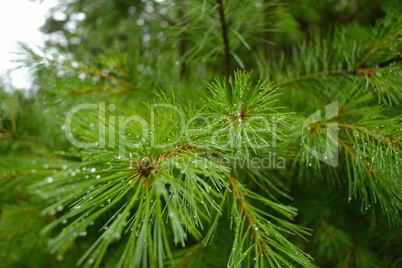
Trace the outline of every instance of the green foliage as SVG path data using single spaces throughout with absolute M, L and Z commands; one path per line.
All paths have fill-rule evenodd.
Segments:
M 0 267 L 339 267 L 399 267 L 402 262 L 401 226 L 402 192 L 401 170 L 402 138 L 401 92 L 402 62 L 401 4 L 397 1 L 322 1 L 318 4 L 307 1 L 194 1 L 190 0 L 146 1 L 62 1 L 52 12 L 42 29 L 50 38 L 42 49 L 21 44 L 20 64 L 29 69 L 35 81 L 31 92 L 0 90 Z
M 100 265 L 110 245 L 117 242 L 125 235 L 129 237 L 117 265 L 124 267 L 148 263 L 152 266 L 161 266 L 165 257 L 173 261 L 172 252 L 174 248 L 197 242 L 212 243 L 222 211 L 232 211 L 232 218 L 245 220 L 232 222 L 235 234 L 234 249 L 227 265 L 235 268 L 245 257 L 249 263 L 253 256 L 262 266 L 268 256 L 272 265 L 290 265 L 291 261 L 310 266 L 308 257 L 288 241 L 281 233 L 306 234 L 306 230 L 290 223 L 286 220 L 252 206 L 251 202 L 257 201 L 269 206 L 272 210 L 291 220 L 296 214 L 294 209 L 272 201 L 250 191 L 229 175 L 230 169 L 224 165 L 222 158 L 233 161 L 233 149 L 241 157 L 244 148 L 250 148 L 255 154 L 261 145 L 243 135 L 256 133 L 253 124 L 242 126 L 254 117 L 269 123 L 274 115 L 279 122 L 282 116 L 272 105 L 272 86 L 266 81 L 260 81 L 256 87 L 251 87 L 248 73 L 237 73 L 231 83 L 231 101 L 219 99 L 227 97 L 227 87 L 219 80 L 210 85 L 212 96 L 204 116 L 201 108 L 197 115 L 182 110 L 178 113 L 164 109 L 155 111 L 150 117 L 156 128 L 148 122 L 143 122 L 141 116 L 140 124 L 119 123 L 116 133 L 125 133 L 118 145 L 110 143 L 106 146 L 99 144 L 80 152 L 76 157 L 82 161 L 64 166 L 62 170 L 31 186 L 33 191 L 51 204 L 42 212 L 50 215 L 70 209 L 43 229 L 42 234 L 51 236 L 48 247 L 62 256 L 78 237 L 87 235 L 87 230 L 107 214 L 110 219 L 101 226 L 102 234 L 83 255 L 79 262 L 85 266 Z M 186 121 L 206 116 L 216 119 L 216 115 L 208 111 L 217 111 L 220 117 L 226 116 L 230 126 L 214 123 L 200 135 L 182 135 L 178 114 L 186 114 Z M 76 134 L 89 140 L 96 136 L 97 129 L 89 127 L 85 122 L 75 122 Z M 223 133 L 228 129 L 236 129 L 232 134 L 236 141 L 228 146 L 220 146 L 221 137 L 216 138 L 216 147 L 213 135 Z M 150 131 L 141 137 L 141 143 L 129 137 L 138 137 L 144 128 Z M 108 122 L 107 129 L 113 127 L 109 114 L 99 120 Z M 199 140 L 205 143 L 208 136 L 212 141 L 209 147 L 199 146 Z M 234 194 L 232 202 L 224 202 L 229 191 Z M 276 136 L 280 134 L 274 127 L 269 134 Z M 110 141 L 113 132 L 107 131 L 106 140 Z M 258 141 L 266 141 L 264 137 L 257 135 Z M 172 101 L 167 108 L 177 108 Z M 247 140 L 246 146 L 239 138 Z M 194 242 L 187 242 L 189 235 Z M 256 100 L 269 101 L 262 104 Z M 240 108 L 245 114 L 238 114 Z M 242 157 L 249 157 L 246 151 Z M 224 130 L 215 128 L 224 126 Z M 62 231 L 56 231 L 63 225 Z M 122 112 L 117 112 L 121 118 Z

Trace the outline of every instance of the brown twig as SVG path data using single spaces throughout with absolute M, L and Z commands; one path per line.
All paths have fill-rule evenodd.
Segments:
M 393 35 L 379 43 L 374 46 L 356 65 L 355 70 L 356 70 L 360 69 L 363 64 L 367 62 L 368 59 L 378 51 L 386 46 L 387 43 L 400 35 L 401 35 L 402 31 L 398 31 L 397 33 Z
M 249 205 L 243 198 L 241 194 L 241 191 L 238 189 L 237 184 L 234 179 L 230 174 L 228 174 L 229 180 L 229 182 L 236 197 L 236 198 L 240 204 L 240 213 L 243 214 L 244 212 L 244 218 L 241 220 L 247 220 L 250 224 L 248 228 L 249 229 L 254 233 L 255 237 L 258 237 L 259 235 L 255 228 L 250 227 L 257 223 L 256 219 L 251 215 L 249 209 Z M 266 251 L 268 250 L 264 244 L 263 245 L 262 239 L 259 239 L 258 242 L 259 247 L 262 252 L 265 256 L 270 256 L 270 252 Z
M 186 39 L 186 34 L 185 32 L 181 35 L 179 43 L 179 54 L 181 59 L 180 66 L 180 77 L 182 80 L 185 76 L 187 72 L 186 66 L 186 62 L 184 60 L 184 55 L 186 54 L 187 50 L 188 43 Z M 183 19 L 182 26 L 184 28 L 186 27 L 188 23 L 186 19 L 184 19 L 186 15 L 185 8 L 186 8 L 185 4 L 185 0 L 178 0 L 178 7 L 179 5 L 178 14 L 180 19 Z
M 203 247 L 203 246 L 202 242 L 200 242 L 194 246 L 187 255 L 177 266 L 178 267 L 187 267 L 188 263 L 192 258 L 192 257 L 200 251 Z
M 355 74 L 360 76 L 364 76 L 372 74 L 374 70 L 375 71 L 381 69 L 378 67 L 367 67 L 369 68 L 350 69 L 346 69 L 327 71 L 319 72 L 307 75 L 305 75 L 299 76 L 284 82 L 278 84 L 278 87 L 284 87 L 288 85 L 306 80 L 319 77 L 328 76 L 332 76 L 350 74 Z
M 278 87 L 284 87 L 290 84 L 296 83 L 302 81 L 318 77 L 326 76 L 330 76 L 348 74 L 355 73 L 355 70 L 345 69 L 341 69 L 343 70 L 339 70 L 327 71 L 319 72 L 308 75 L 304 75 L 296 77 L 292 79 L 278 84 Z
M 126 87 L 119 87 L 115 86 L 117 87 L 94 87 L 87 89 L 77 89 L 69 91 L 68 93 L 72 95 L 90 94 L 95 93 L 101 93 L 120 94 L 124 94 L 128 91 Z
M 240 189 L 239 189 L 235 180 L 231 175 L 229 172 L 227 175 L 236 200 L 239 202 L 240 206 L 240 214 L 243 214 L 244 216 L 242 220 L 243 221 L 247 220 L 248 221 L 250 225 L 248 227 L 246 232 L 251 229 L 254 234 L 256 238 L 257 237 L 259 236 L 258 231 L 254 228 L 249 227 L 252 226 L 257 223 L 256 219 L 252 216 L 249 210 L 249 205 L 244 199 L 242 194 L 241 193 Z M 267 249 L 265 245 L 263 244 L 262 239 L 258 239 L 258 244 L 259 248 L 264 252 L 262 252 L 265 256 L 269 256 L 271 252 L 268 252 L 269 248 Z M 220 157 L 218 157 L 221 165 L 225 167 L 227 166 L 225 165 Z
M 291 84 L 310 79 L 318 77 L 329 76 L 341 75 L 348 74 L 354 74 L 362 76 L 372 74 L 374 70 L 379 70 L 381 67 L 371 67 L 361 68 L 366 63 L 369 58 L 377 52 L 385 47 L 387 43 L 396 38 L 402 35 L 402 31 L 400 30 L 395 34 L 377 44 L 357 63 L 354 69 L 344 69 L 328 71 L 324 71 L 311 74 L 307 75 L 302 75 L 289 80 L 278 84 L 278 87 L 284 87 Z M 393 64 L 393 61 L 389 62 Z
M 217 0 L 219 5 L 218 10 L 220 18 L 221 28 L 223 41 L 224 45 L 225 63 L 225 71 L 227 80 L 227 82 L 231 74 L 232 70 L 231 64 L 230 47 L 228 35 L 228 24 L 225 16 L 223 0 Z M 230 91 L 230 87 L 228 87 L 229 92 Z M 231 94 L 228 95 L 231 96 Z
M 16 133 L 16 116 L 15 112 L 14 107 L 10 101 L 9 105 L 9 109 L 11 117 L 12 128 L 11 131 L 12 133 Z

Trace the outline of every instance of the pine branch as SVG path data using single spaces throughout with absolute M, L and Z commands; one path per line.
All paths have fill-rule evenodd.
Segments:
M 340 70 L 326 71 L 314 73 L 309 75 L 305 75 L 299 76 L 287 81 L 282 82 L 278 84 L 278 87 L 285 87 L 292 84 L 311 79 L 320 78 L 318 77 L 335 76 L 342 75 L 353 74 L 364 77 L 373 75 L 374 72 L 377 71 L 381 70 L 381 68 L 375 67 L 369 67 L 367 68 L 345 69 Z M 388 66 L 384 66 L 382 67 L 386 67 Z
M 220 20 L 222 36 L 223 41 L 224 45 L 225 71 L 226 77 L 227 80 L 231 76 L 232 70 L 230 51 L 230 47 L 228 33 L 228 25 L 227 20 L 225 16 L 225 7 L 223 3 L 223 0 L 217 0 L 219 6 L 218 9 Z M 229 96 L 231 95 L 230 91 L 229 92 Z M 228 90 L 231 90 L 230 89 L 228 86 Z
M 235 239 L 232 252 L 228 264 L 229 267 L 236 267 L 241 263 L 246 263 L 251 265 L 253 263 L 250 256 L 254 256 L 253 260 L 256 266 L 260 266 L 281 267 L 285 265 L 289 267 L 295 267 L 292 262 L 298 263 L 304 267 L 315 267 L 311 262 L 311 257 L 304 253 L 299 249 L 293 245 L 276 230 L 280 230 L 292 234 L 297 234 L 301 236 L 307 234 L 307 230 L 292 224 L 273 216 L 266 212 L 256 208 L 247 201 L 247 199 L 254 199 L 264 203 L 291 220 L 295 215 L 295 211 L 293 208 L 272 202 L 241 187 L 233 177 L 229 177 L 229 181 L 233 191 L 233 197 L 238 206 L 234 204 L 232 212 L 235 219 Z M 282 227 L 275 226 L 268 218 L 278 222 Z M 291 259 L 290 263 L 285 256 Z
M 389 42 L 391 42 L 398 38 L 402 37 L 402 30 L 399 30 L 394 34 L 390 36 L 384 40 L 378 43 L 356 64 L 355 70 L 356 70 L 360 69 L 362 65 L 366 63 L 370 57 L 377 53 L 379 51 L 385 48 Z
M 331 42 L 324 41 L 318 37 L 314 37 L 312 41 L 308 42 L 301 42 L 293 52 L 292 58 L 281 57 L 278 61 L 272 63 L 272 69 L 271 73 L 275 73 L 276 79 L 279 87 L 289 87 L 301 82 L 310 82 L 309 88 L 316 84 L 319 89 L 323 88 L 322 82 L 330 84 L 328 79 L 332 78 L 330 81 L 336 82 L 341 80 L 335 78 L 342 76 L 347 76 L 368 89 L 378 93 L 379 101 L 392 105 L 393 103 L 397 104 L 402 101 L 402 94 L 395 82 L 401 74 L 401 63 L 397 60 L 399 57 L 400 43 L 399 38 L 400 34 L 400 29 L 391 24 L 385 26 L 379 33 L 375 33 L 376 37 L 383 41 L 378 41 L 362 42 L 357 40 L 351 41 L 344 36 L 350 34 L 345 30 L 336 30 L 331 36 L 327 37 Z M 369 67 L 363 67 L 370 57 L 371 60 Z M 367 44 L 375 43 L 367 53 Z M 293 63 L 289 67 L 289 61 Z M 336 62 L 332 59 L 338 59 Z
M 177 264 L 177 267 L 184 268 L 188 267 L 188 263 L 190 262 L 193 257 L 194 259 L 194 255 L 198 254 L 201 249 L 202 249 L 203 245 L 203 243 L 197 243 L 196 245 L 192 247 L 192 248 L 180 262 L 180 263 Z
M 185 19 L 186 15 L 186 11 L 185 10 L 186 6 L 185 1 L 187 0 L 179 0 L 177 4 L 179 5 L 178 12 L 179 18 L 183 21 L 181 25 L 181 27 L 187 27 L 188 21 Z M 184 33 L 179 42 L 179 54 L 180 58 L 183 58 L 186 53 L 188 49 L 188 42 L 186 39 L 185 33 Z M 183 59 L 180 64 L 180 78 L 183 79 L 187 72 L 186 63 Z
M 350 89 L 350 94 L 341 96 L 338 116 L 329 120 L 323 119 L 309 126 L 304 142 L 307 147 L 320 151 L 326 151 L 326 157 L 330 158 L 331 151 L 338 151 L 337 142 L 343 150 L 349 182 L 349 201 L 353 197 L 362 199 L 362 212 L 365 213 L 370 210 L 375 221 L 375 203 L 379 203 L 383 212 L 387 215 L 390 224 L 397 225 L 401 224 L 398 212 L 402 206 L 402 195 L 394 190 L 399 182 L 398 178 L 401 170 L 394 165 L 400 161 L 398 155 L 402 148 L 400 138 L 401 127 L 400 116 L 392 119 L 381 119 L 381 108 L 377 106 L 366 106 L 374 96 L 357 89 Z M 308 163 L 317 175 L 322 176 L 322 168 L 326 168 L 320 160 L 311 157 L 302 147 L 298 160 L 301 164 Z M 314 165 L 310 164 L 314 160 Z
M 308 75 L 304 75 L 296 77 L 287 81 L 282 82 L 278 83 L 278 87 L 285 87 L 294 83 L 297 83 L 305 80 L 309 80 L 309 79 L 322 77 L 329 76 L 334 76 L 347 74 L 356 73 L 356 71 L 355 70 L 343 69 L 341 70 L 327 71 L 319 72 Z
M 70 90 L 68 93 L 72 95 L 80 95 L 98 93 L 107 93 L 112 95 L 115 94 L 125 94 L 128 92 L 128 88 L 124 87 L 118 87 L 112 86 L 114 87 L 107 87 L 104 86 L 100 87 L 95 87 L 91 88 L 79 89 Z
M 49 142 L 45 140 L 40 138 L 27 135 L 22 135 L 17 132 L 17 114 L 13 105 L 12 102 L 8 102 L 8 110 L 10 114 L 8 119 L 12 124 L 5 124 L 1 122 L 2 120 L 6 121 L 6 118 L 0 118 L 0 145 L 9 142 L 11 143 L 15 141 L 19 141 L 27 143 L 31 145 L 36 145 L 45 146 L 49 148 L 53 147 Z
M 341 9 L 349 10 L 353 5 L 291 3 L 292 10 L 286 9 L 275 0 L 218 1 L 120 1 L 116 2 L 70 1 L 59 6 L 58 11 L 68 16 L 64 22 L 50 15 L 46 31 L 59 30 L 68 45 L 50 41 L 42 48 L 34 49 L 22 44 L 22 66 L 29 67 L 36 84 L 32 95 L 5 93 L 0 82 L 0 121 L 0 214 L 0 259 L 10 266 L 110 267 L 315 267 L 355 266 L 370 267 L 399 267 L 402 244 L 397 240 L 400 234 L 402 202 L 401 184 L 402 122 L 399 105 L 402 101 L 401 20 L 400 12 L 387 8 L 388 3 L 380 4 L 387 14 L 372 28 L 357 14 L 343 13 L 357 24 L 322 25 L 328 13 L 339 19 Z M 260 45 L 267 32 L 277 32 L 270 54 Z M 259 69 L 261 79 L 243 71 L 232 72 L 236 64 L 242 69 Z M 380 16 L 366 5 L 362 11 L 370 21 Z M 317 30 L 310 35 L 298 30 L 308 24 L 313 21 Z M 159 87 L 166 92 L 142 106 L 137 104 L 151 97 Z M 283 158 L 283 169 L 264 165 L 278 157 Z M 70 150 L 52 153 L 49 149 L 52 142 Z M 78 104 L 90 103 L 95 108 L 97 101 L 99 108 L 72 110 Z M 72 114 L 68 111 L 76 111 L 72 120 L 66 120 L 61 128 L 56 122 Z M 280 96 L 278 90 L 265 74 L 269 74 L 284 90 Z M 63 131 L 75 139 L 67 145 Z M 315 230 L 310 242 L 305 239 L 311 228 Z M 212 79 L 223 70 L 224 79 Z M 331 34 L 319 35 L 327 29 L 335 29 Z M 284 50 L 278 58 L 273 51 Z

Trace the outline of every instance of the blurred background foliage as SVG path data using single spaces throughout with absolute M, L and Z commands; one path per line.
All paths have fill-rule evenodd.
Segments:
M 27 189 L 33 183 L 63 169 L 64 164 L 79 161 L 77 149 L 68 142 L 65 135 L 64 116 L 74 106 L 81 103 L 105 101 L 127 111 L 138 114 L 147 112 L 143 102 L 152 102 L 161 90 L 168 96 L 174 96 L 182 103 L 197 102 L 208 95 L 205 82 L 227 75 L 228 70 L 245 69 L 253 72 L 252 79 L 257 80 L 260 74 L 271 77 L 282 93 L 280 103 L 303 118 L 338 96 L 346 82 L 336 75 L 294 83 L 293 79 L 320 72 L 352 69 L 376 42 L 387 40 L 387 35 L 401 27 L 402 2 L 397 0 L 285 0 L 281 1 L 265 0 L 225 1 L 225 12 L 228 28 L 228 45 L 222 38 L 222 30 L 218 1 L 166 0 L 64 0 L 52 9 L 41 29 L 47 40 L 44 48 L 34 48 L 21 44 L 20 65 L 30 70 L 33 80 L 32 89 L 7 91 L 4 83 L 0 85 L 0 267 L 73 267 L 80 256 L 97 238 L 96 230 L 75 242 L 74 247 L 62 257 L 49 254 L 46 248 L 47 238 L 38 235 L 39 231 L 62 212 L 42 216 L 43 201 Z M 277 177 L 288 187 L 293 198 L 291 204 L 300 210 L 295 223 L 315 230 L 308 242 L 296 239 L 292 241 L 314 258 L 316 266 L 325 267 L 400 267 L 402 263 L 402 228 L 389 226 L 387 216 L 382 214 L 376 215 L 376 224 L 372 225 L 371 212 L 365 214 L 358 197 L 348 201 L 346 161 L 342 163 L 337 176 L 327 168 L 317 171 L 307 170 L 308 160 L 302 159 L 292 170 L 266 172 L 265 177 Z M 399 30 L 399 40 L 383 54 L 362 63 L 364 67 L 380 66 L 382 74 L 398 73 L 384 81 L 368 80 L 367 76 L 358 77 L 357 73 L 342 77 L 358 86 L 369 84 L 370 100 L 363 105 L 381 105 L 387 119 L 401 114 L 401 35 Z M 206 256 L 216 251 L 230 252 L 232 238 L 228 235 L 219 240 L 210 248 L 205 250 Z M 290 133 L 289 159 L 297 161 L 299 135 Z M 223 259 L 203 260 L 205 267 L 223 267 L 228 260 Z M 122 250 L 117 245 L 105 259 L 104 267 L 112 267 L 116 261 L 113 252 Z M 260 187 L 250 182 L 249 187 L 258 192 Z M 230 45 L 229 64 L 224 50 Z M 382 82 L 390 89 L 381 91 Z M 359 51 L 359 45 L 366 46 L 366 50 Z M 325 60 L 322 55 L 335 55 Z M 224 229 L 218 231 L 218 235 L 228 231 Z M 384 19 L 383 27 L 377 23 Z M 401 132 L 395 132 L 398 140 Z

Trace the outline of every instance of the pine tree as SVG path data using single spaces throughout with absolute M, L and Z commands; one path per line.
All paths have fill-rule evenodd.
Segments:
M 402 195 L 401 167 L 402 141 L 402 55 L 402 5 L 397 1 L 314 1 L 211 1 L 176 0 L 156 1 L 61 1 L 41 29 L 50 37 L 44 48 L 34 48 L 21 44 L 20 65 L 29 69 L 35 82 L 30 92 L 0 90 L 0 267 L 358 267 L 399 267 L 402 263 L 401 223 Z

